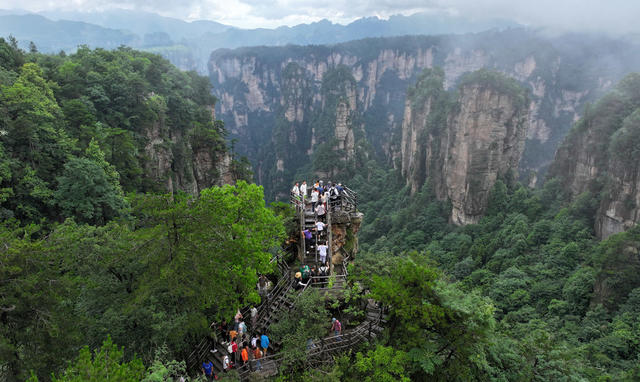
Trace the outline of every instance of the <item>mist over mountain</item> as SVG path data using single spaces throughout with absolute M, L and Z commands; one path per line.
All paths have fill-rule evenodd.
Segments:
M 195 70 L 206 74 L 206 64 L 211 52 L 220 48 L 234 48 L 246 46 L 280 46 L 290 44 L 333 44 L 361 38 L 423 34 L 450 34 L 479 32 L 489 29 L 502 29 L 518 26 L 515 22 L 504 19 L 474 19 L 446 14 L 419 13 L 409 16 L 395 15 L 386 20 L 375 17 L 361 18 L 347 25 L 336 24 L 327 20 L 290 27 L 284 26 L 273 29 L 241 29 L 206 20 L 188 22 L 151 13 L 123 10 L 112 10 L 101 12 L 43 12 L 39 15 L 12 15 L 7 11 L 0 24 L 0 36 L 14 35 L 25 49 L 32 40 L 42 52 L 74 51 L 79 44 L 86 44 L 92 47 L 110 48 L 125 45 L 150 51 L 162 55 L 183 70 Z
M 220 33 L 232 27 L 214 21 L 202 20 L 187 22 L 176 18 L 164 17 L 153 13 L 127 10 L 123 9 L 118 9 L 101 12 L 90 12 L 50 11 L 40 12 L 39 14 L 53 20 L 64 20 L 79 21 L 94 24 L 105 28 L 126 30 L 143 37 L 147 34 L 160 33 L 166 33 L 173 41 L 180 41 L 184 39 L 196 38 L 208 33 Z
M 130 32 L 102 27 L 84 22 L 62 20 L 58 21 L 53 21 L 42 16 L 33 14 L 26 14 L 22 15 L 6 15 L 0 16 L 0 35 L 6 37 L 11 35 L 18 39 L 21 46 L 27 48 L 31 40 L 42 52 L 56 53 L 62 50 L 74 52 L 79 45 L 86 44 L 92 46 L 112 49 L 122 45 L 135 46 L 139 44 L 139 38 Z

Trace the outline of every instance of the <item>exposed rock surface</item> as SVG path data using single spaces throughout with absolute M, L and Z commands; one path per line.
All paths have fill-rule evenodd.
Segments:
M 615 91 L 605 96 L 577 123 L 558 150 L 549 175 L 560 179 L 566 191 L 574 198 L 585 192 L 600 197 L 598 209 L 595 216 L 595 231 L 599 238 L 606 238 L 613 234 L 627 230 L 640 221 L 640 91 L 640 75 L 634 74 L 628 76 L 616 87 Z
M 236 176 L 232 170 L 232 159 L 223 142 L 202 140 L 190 137 L 192 133 L 190 129 L 185 130 L 172 128 L 167 125 L 167 121 L 163 112 L 159 112 L 156 120 L 145 129 L 146 144 L 144 148 L 144 154 L 146 158 L 143 176 L 148 180 L 147 188 L 154 190 L 173 193 L 179 190 L 193 194 L 198 194 L 202 189 L 216 185 L 233 184 L 236 180 Z M 212 113 L 212 119 L 216 115 Z
M 444 73 L 435 70 L 421 77 L 406 103 L 401 145 L 402 159 L 402 172 L 414 193 L 429 179 L 438 199 L 451 201 L 452 207 L 450 219 L 454 224 L 463 225 L 477 222 L 486 209 L 490 192 L 498 177 L 517 170 L 522 153 L 527 129 L 529 106 L 524 90 L 497 73 L 490 74 L 490 81 L 470 80 L 461 85 L 456 99 L 436 84 L 444 79 Z M 503 83 L 516 86 L 515 91 L 505 91 Z
M 358 212 L 347 213 L 338 211 L 332 214 L 332 247 L 331 249 L 333 265 L 340 264 L 347 258 L 353 260 L 358 251 L 358 238 L 357 234 L 360 228 L 364 215 Z
M 364 126 L 365 137 L 378 157 L 395 165 L 400 156 L 394 147 L 399 139 L 407 88 L 425 68 L 442 67 L 445 72 L 445 87 L 454 87 L 462 74 L 484 67 L 502 72 L 518 80 L 532 91 L 529 118 L 530 125 L 519 173 L 529 174 L 531 170 L 544 170 L 552 160 L 557 146 L 580 114 L 585 103 L 594 100 L 627 72 L 638 65 L 628 55 L 635 50 L 624 44 L 608 45 L 602 41 L 593 41 L 585 36 L 551 38 L 524 31 L 504 31 L 462 36 L 431 36 L 371 39 L 327 46 L 259 47 L 217 51 L 212 54 L 209 64 L 210 77 L 219 100 L 219 117 L 224 120 L 233 138 L 238 139 L 236 148 L 239 153 L 247 156 L 256 168 L 256 179 L 274 178 L 271 172 L 279 159 L 285 160 L 285 168 L 282 179 L 287 184 L 295 171 L 309 162 L 304 158 L 297 158 L 296 169 L 286 167 L 289 159 L 261 151 L 259 146 L 269 145 L 265 137 L 272 136 L 282 115 L 297 127 L 291 135 L 298 139 L 283 150 L 302 152 L 311 156 L 320 141 L 311 116 L 321 108 L 324 96 L 322 88 L 326 75 L 341 66 L 347 67 L 354 79 L 354 90 L 348 98 L 351 107 L 353 97 Z M 294 83 L 286 80 L 290 64 L 296 64 L 304 80 L 295 84 L 307 92 L 304 102 L 289 102 L 285 111 L 281 109 L 284 94 L 293 88 Z M 265 189 L 286 189 L 289 185 L 265 184 Z M 536 46 L 534 53 L 527 46 Z

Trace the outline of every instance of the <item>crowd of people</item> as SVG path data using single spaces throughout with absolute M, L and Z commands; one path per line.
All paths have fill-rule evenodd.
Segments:
M 305 180 L 301 184 L 296 182 L 291 191 L 292 196 L 294 200 L 298 200 L 305 209 L 309 207 L 314 212 L 315 220 L 314 225 L 312 229 L 306 229 L 302 231 L 305 241 L 306 255 L 309 255 L 309 249 L 316 246 L 318 267 L 313 267 L 310 272 L 312 276 L 328 276 L 328 271 L 324 273 L 324 269 L 329 269 L 329 265 L 327 260 L 328 246 L 328 242 L 326 224 L 326 214 L 328 209 L 332 207 L 339 209 L 340 207 L 342 196 L 345 190 L 341 183 L 335 183 L 329 182 L 325 185 L 322 180 L 317 180 L 310 189 Z M 301 277 L 296 277 L 297 281 L 296 288 L 305 287 L 308 282 L 305 278 L 301 269 Z
M 296 182 L 291 191 L 292 196 L 301 202 L 305 207 L 310 203 L 312 209 L 316 214 L 320 216 L 325 214 L 330 205 L 336 206 L 339 208 L 341 200 L 345 190 L 341 183 L 335 183 L 329 182 L 325 185 L 322 180 L 317 180 L 311 188 L 308 187 L 306 181 L 303 181 L 302 184 Z
M 251 317 L 251 327 L 256 333 L 252 335 L 249 334 L 247 325 L 241 312 L 239 311 L 235 314 L 233 325 L 228 324 L 225 320 L 219 325 L 218 330 L 225 335 L 221 340 L 221 344 L 227 347 L 227 353 L 222 360 L 222 366 L 224 373 L 234 368 L 250 368 L 250 361 L 254 361 L 254 366 L 253 371 L 259 371 L 262 369 L 261 360 L 266 355 L 270 345 L 269 337 L 264 332 L 259 336 L 256 330 L 257 318 L 258 310 L 253 306 L 250 311 Z M 211 361 L 203 361 L 201 368 L 202 373 L 209 381 L 217 379 L 213 369 L 213 365 Z

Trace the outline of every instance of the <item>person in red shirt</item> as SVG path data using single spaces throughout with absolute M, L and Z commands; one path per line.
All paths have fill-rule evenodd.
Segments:
M 335 318 L 332 318 L 332 325 L 331 329 L 334 333 L 338 341 L 341 341 L 341 339 L 340 335 L 342 330 L 340 321 Z
M 236 355 L 238 351 L 238 345 L 236 341 L 233 341 L 231 345 L 231 351 L 232 363 L 236 364 L 235 363 L 237 362 L 237 358 Z

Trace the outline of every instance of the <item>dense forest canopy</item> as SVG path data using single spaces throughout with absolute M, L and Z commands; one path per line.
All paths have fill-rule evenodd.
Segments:
M 6 218 L 14 217 L 23 222 L 38 222 L 43 218 L 60 222 L 69 216 L 91 224 L 103 224 L 113 217 L 126 215 L 128 206 L 123 197 L 126 192 L 166 191 L 170 177 L 176 189 L 195 182 L 187 176 L 193 172 L 198 152 L 203 151 L 214 158 L 227 152 L 222 121 L 212 121 L 211 108 L 215 102 L 208 80 L 192 72 L 181 72 L 159 56 L 123 48 L 112 51 L 82 47 L 73 55 L 44 55 L 33 52 L 26 54 L 17 49 L 15 40 L 8 42 L 1 40 L 0 45 L 2 56 L 0 63 L 0 181 L 0 215 Z M 171 172 L 163 173 L 153 166 L 171 166 Z M 159 165 L 165 156 L 168 163 Z
M 223 123 L 212 120 L 210 81 L 191 72 L 183 73 L 158 56 L 123 48 L 112 51 L 82 47 L 74 55 L 46 55 L 18 50 L 15 41 L 0 41 L 0 354 L 0 380 L 69 380 L 170 381 L 193 372 L 184 361 L 201 339 L 212 335 L 210 323 L 233 319 L 237 309 L 261 303 L 255 287 L 259 275 L 275 272 L 271 256 L 298 234 L 292 209 L 283 204 L 265 207 L 263 188 L 240 180 L 234 185 L 188 188 L 203 151 L 211 158 L 227 152 Z M 377 162 L 361 130 L 355 133 L 355 157 L 334 166 L 334 174 L 359 193 L 359 206 L 366 219 L 359 234 L 360 251 L 349 269 L 349 278 L 341 295 L 330 297 L 312 290 L 299 294 L 290 311 L 280 311 L 269 332 L 279 344 L 284 361 L 276 380 L 347 381 L 471 380 L 484 381 L 632 381 L 640 379 L 640 228 L 636 227 L 601 242 L 594 235 L 595 213 L 604 194 L 587 191 L 574 196 L 559 178 L 548 178 L 542 188 L 534 189 L 519 184 L 511 172 L 500 177 L 491 191 L 485 216 L 478 223 L 459 227 L 448 224 L 449 202 L 436 200 L 430 178 L 413 194 L 399 170 Z M 304 362 L 308 340 L 321 337 L 331 316 L 339 316 L 347 328 L 362 321 L 370 298 L 388 309 L 384 332 L 362 347 L 335 357 L 329 365 L 310 369 Z M 612 130 L 603 155 L 637 157 L 637 112 L 617 92 L 590 108 L 572 135 L 589 125 Z M 330 127 L 339 104 L 346 102 L 354 77 L 342 66 L 326 75 L 326 108 L 315 113 L 313 122 L 323 143 L 331 141 Z M 427 71 L 408 91 L 418 105 L 436 92 L 447 106 L 451 95 L 442 88 L 443 70 Z M 520 99 L 525 97 L 512 82 L 485 70 L 462 79 L 498 88 Z M 296 176 L 307 176 L 330 165 L 333 157 L 345 154 L 328 142 Z M 150 146 L 157 145 L 170 154 L 170 172 L 158 177 L 153 163 L 161 157 Z M 237 179 L 249 176 L 244 162 L 231 161 Z M 296 66 L 287 66 L 288 79 L 300 80 Z M 636 83 L 632 75 L 618 89 Z M 287 148 L 283 137 L 278 147 Z

